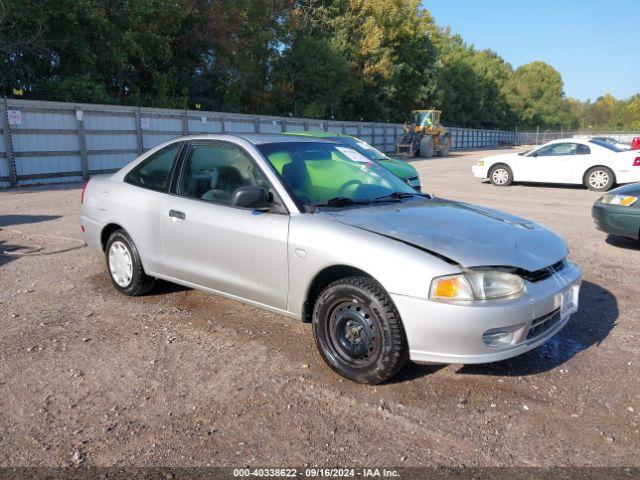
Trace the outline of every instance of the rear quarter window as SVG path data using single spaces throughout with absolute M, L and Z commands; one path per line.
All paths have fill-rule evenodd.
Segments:
M 125 177 L 124 181 L 133 185 L 158 191 L 165 191 L 168 187 L 174 162 L 183 144 L 179 142 L 170 145 L 160 150 L 143 161 L 131 170 Z

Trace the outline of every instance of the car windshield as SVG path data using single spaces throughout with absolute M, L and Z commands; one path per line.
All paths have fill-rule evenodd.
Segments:
M 283 182 L 298 203 L 308 207 L 318 207 L 325 206 L 339 208 L 354 205 L 360 205 L 383 201 L 400 201 L 404 198 L 421 198 L 420 194 L 384 167 L 372 161 L 353 148 L 346 145 L 320 142 L 280 142 L 257 145 L 257 147 L 279 174 Z
M 371 160 L 375 160 L 375 161 L 388 159 L 386 155 L 378 150 L 374 147 L 365 142 L 353 137 L 338 137 L 337 141 L 345 144 L 346 145 L 350 146 L 363 155 Z
M 590 142 L 588 143 L 592 143 L 608 149 L 612 151 L 617 153 L 626 151 L 625 149 L 618 147 L 618 146 L 608 142 L 598 139 L 593 139 L 588 141 Z

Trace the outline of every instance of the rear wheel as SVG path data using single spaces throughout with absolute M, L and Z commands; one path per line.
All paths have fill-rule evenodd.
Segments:
M 512 184 L 513 180 L 513 175 L 512 171 L 508 165 L 502 164 L 492 166 L 489 172 L 489 178 L 492 184 L 496 186 L 508 186 Z
M 153 286 L 155 279 L 145 274 L 137 249 L 129 236 L 125 231 L 120 229 L 112 233 L 107 242 L 105 252 L 107 267 L 111 280 L 115 288 L 125 295 L 134 296 L 142 295 L 148 292 Z
M 584 183 L 587 188 L 594 191 L 607 191 L 613 187 L 615 183 L 615 176 L 611 169 L 601 166 L 596 166 L 587 171 L 584 178 Z
M 449 155 L 451 148 L 452 144 L 450 136 L 446 136 L 442 139 L 441 146 L 439 151 L 439 155 L 443 157 L 447 157 Z
M 314 336 L 318 350 L 329 367 L 339 374 L 359 383 L 375 384 L 383 382 L 394 376 L 404 365 L 408 359 L 408 345 L 400 317 L 388 295 L 378 283 L 367 277 L 349 277 L 333 282 L 322 291 L 315 304 L 312 321 Z
M 425 135 L 420 142 L 420 157 L 429 158 L 433 157 L 435 149 L 434 141 L 432 137 L 428 135 Z

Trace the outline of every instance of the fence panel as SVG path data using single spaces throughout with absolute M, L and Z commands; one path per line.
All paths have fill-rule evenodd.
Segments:
M 327 131 L 356 136 L 385 152 L 392 152 L 403 133 L 403 125 L 386 123 L 354 122 L 212 112 L 38 101 L 13 99 L 0 101 L 0 112 L 3 118 L 0 124 L 0 186 L 79 181 L 93 174 L 111 172 L 121 168 L 143 152 L 175 137 L 190 134 L 219 133 L 273 133 L 307 131 Z M 516 137 L 514 132 L 450 127 L 449 131 L 453 142 L 453 151 L 496 146 L 501 142 L 513 141 Z M 533 139 L 531 132 L 521 132 L 517 134 L 518 143 L 527 143 Z M 12 179 L 14 162 L 16 178 Z

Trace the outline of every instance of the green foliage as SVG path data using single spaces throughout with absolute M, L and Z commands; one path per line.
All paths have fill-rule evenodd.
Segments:
M 441 108 L 444 124 L 488 128 L 518 128 L 613 129 L 640 129 L 640 94 L 624 101 L 605 95 L 593 102 L 581 102 L 564 96 L 561 74 L 541 61 L 514 69 L 493 51 L 476 49 L 461 38 L 437 27 L 421 0 L 0 0 L 0 75 L 5 93 L 20 88 L 27 98 L 128 104 L 189 109 L 197 103 L 204 109 L 354 120 L 406 121 L 412 108 Z

